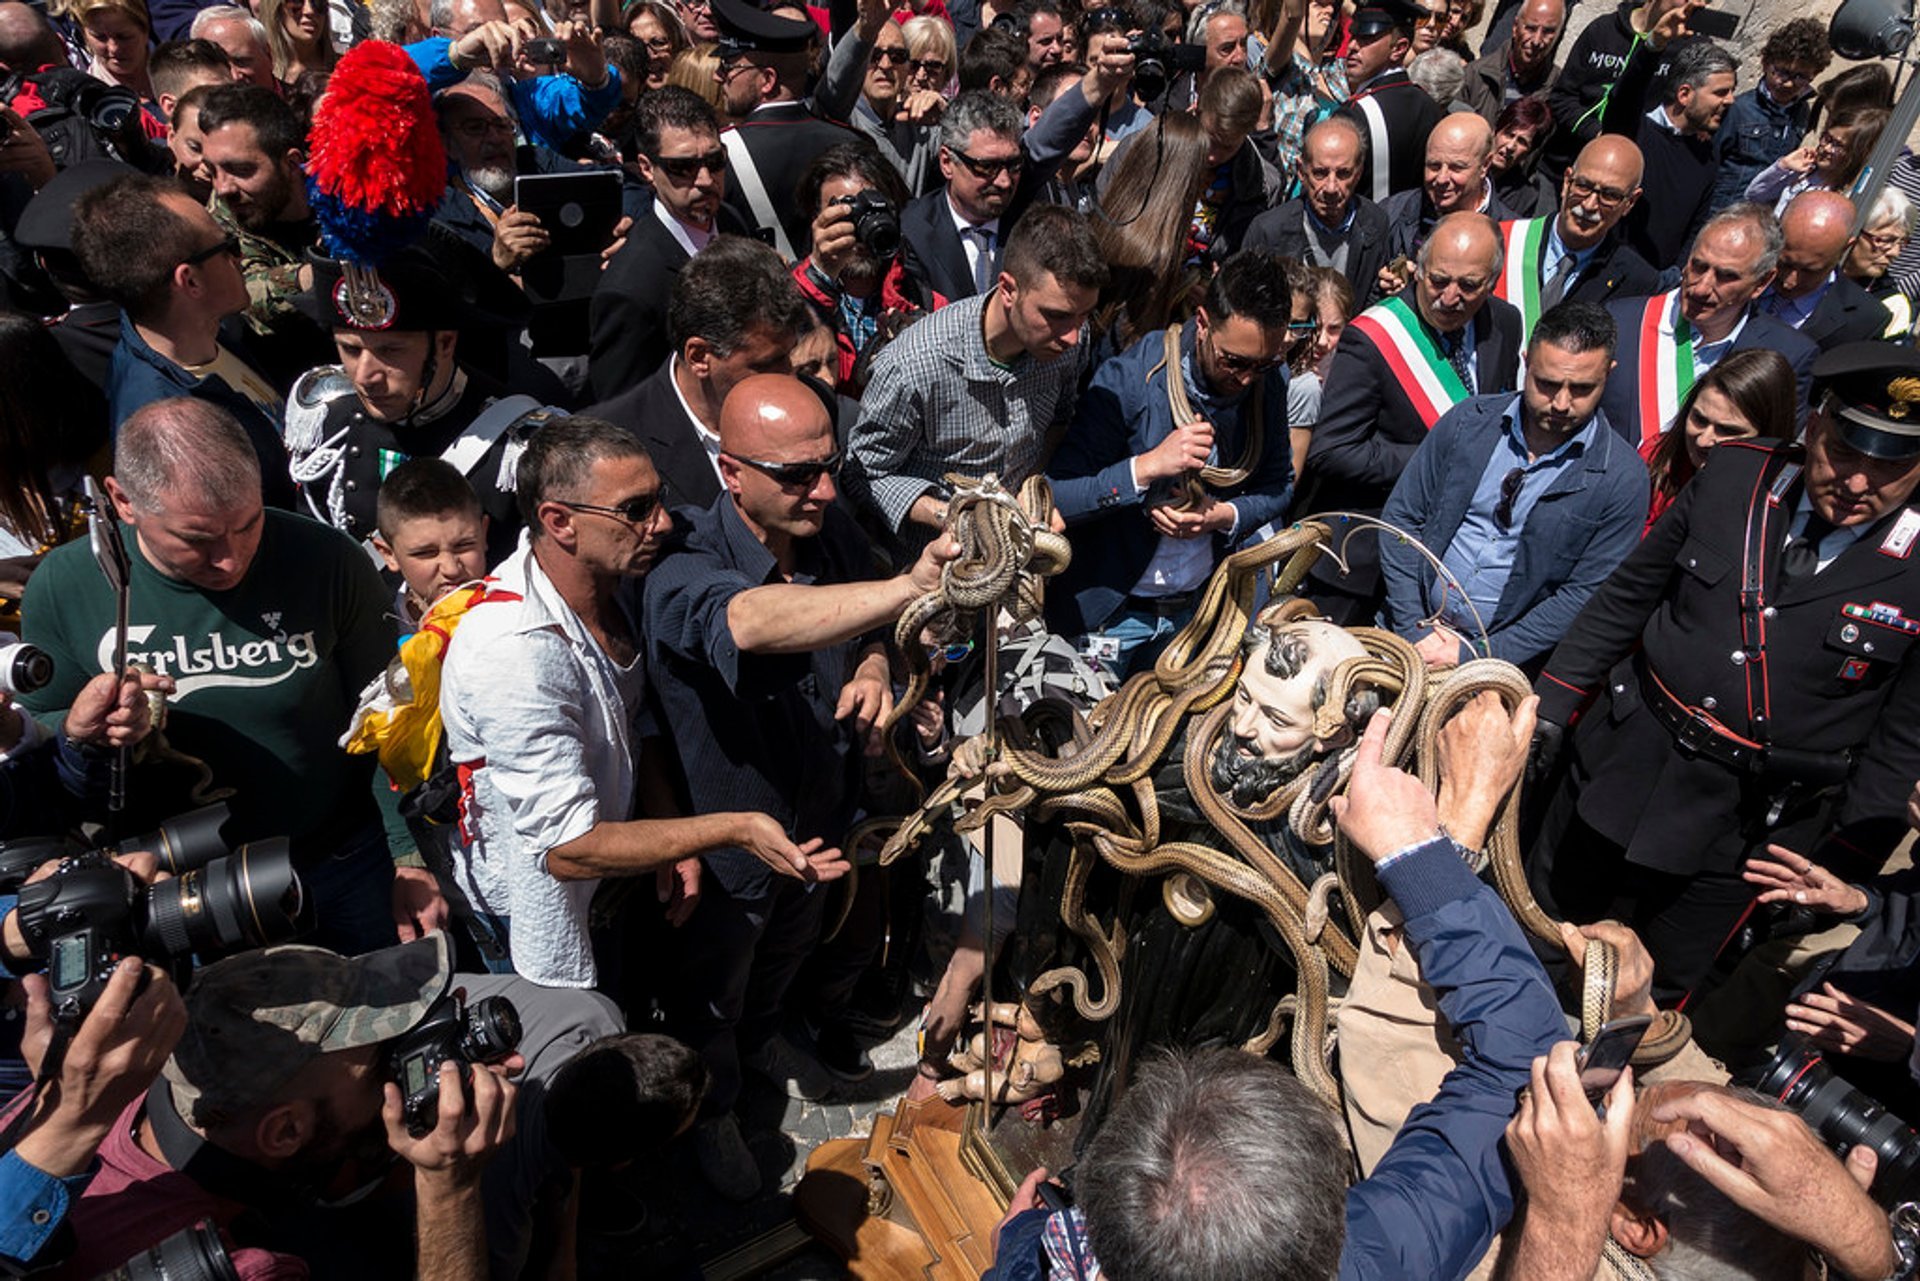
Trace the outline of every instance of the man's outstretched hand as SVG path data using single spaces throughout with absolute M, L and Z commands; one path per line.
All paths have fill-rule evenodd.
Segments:
M 1372 862 L 1441 835 L 1436 800 L 1416 776 L 1382 762 L 1383 751 L 1391 721 L 1391 713 L 1384 709 L 1375 713 L 1359 743 L 1346 794 L 1334 797 L 1330 803 L 1334 820 L 1348 840 Z

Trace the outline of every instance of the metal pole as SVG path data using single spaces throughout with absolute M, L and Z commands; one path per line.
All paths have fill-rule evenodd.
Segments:
M 1849 194 L 1855 205 L 1856 211 L 1851 234 L 1857 236 L 1864 230 L 1873 204 L 1890 179 L 1891 169 L 1905 147 L 1907 138 L 1920 120 L 1920 77 L 1909 74 L 1893 110 L 1892 115 Z M 1896 65 L 1896 77 L 1900 69 L 1910 69 L 1911 56 L 1903 54 Z
M 983 920 L 984 959 L 982 980 L 984 1103 L 987 1128 L 990 1132 L 994 1118 L 994 1055 L 992 979 L 996 956 L 993 907 L 996 889 L 995 819 L 989 819 L 984 828 L 983 855 L 985 862 Z M 995 602 L 982 611 L 982 646 L 985 687 L 985 741 L 983 777 L 983 804 L 993 788 L 991 768 L 997 761 L 1000 745 L 998 727 L 998 692 L 999 664 L 997 623 L 1000 603 Z

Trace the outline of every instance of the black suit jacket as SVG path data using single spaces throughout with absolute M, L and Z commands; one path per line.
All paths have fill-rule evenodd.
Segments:
M 1579 718 L 1572 742 L 1579 817 L 1626 850 L 1628 861 L 1682 875 L 1708 869 L 1731 875 L 1748 848 L 1770 839 L 1807 854 L 1850 880 L 1871 875 L 1905 833 L 1904 803 L 1920 768 L 1920 649 L 1906 627 L 1847 614 L 1845 606 L 1884 603 L 1906 619 L 1920 618 L 1920 554 L 1908 538 L 1904 555 L 1891 535 L 1920 517 L 1913 507 L 1892 511 L 1815 575 L 1783 591 L 1779 584 L 1780 557 L 1770 558 L 1764 578 L 1770 727 L 1763 735 L 1754 724 L 1747 663 L 1739 609 L 1750 501 L 1766 502 L 1776 452 L 1799 462 L 1798 448 L 1764 440 L 1724 442 L 1641 543 L 1588 602 L 1550 658 L 1538 684 L 1541 718 L 1565 725 Z M 1707 709 L 1731 731 L 1822 756 L 1854 749 L 1855 761 L 1839 796 L 1790 803 L 1777 828 L 1766 819 L 1773 788 L 1705 757 L 1682 752 L 1646 705 L 1643 662 L 1682 702 Z M 1793 482 L 1765 518 L 1764 546 L 1784 547 L 1804 486 Z M 1818 842 L 1830 832 L 1846 841 L 1821 852 Z
M 931 287 L 950 301 L 973 296 L 977 293 L 961 238 L 953 222 L 945 189 L 940 187 L 910 201 L 902 210 L 900 219 L 903 239 L 913 250 Z M 1011 225 L 1011 220 L 1004 215 L 1001 220 L 1002 238 Z
M 1380 206 L 1389 223 L 1388 249 L 1391 256 L 1412 258 L 1416 256 L 1435 219 L 1422 186 L 1410 190 L 1397 192 Z M 1496 223 L 1512 220 L 1517 216 L 1496 191 L 1492 193 L 1486 213 Z
M 1587 264 L 1565 300 L 1604 304 L 1615 298 L 1649 295 L 1658 288 L 1660 273 L 1641 255 L 1624 241 L 1616 230 L 1598 248 Z
M 677 506 L 707 507 L 720 495 L 720 483 L 694 424 L 681 405 L 672 380 L 672 361 L 668 361 L 641 382 L 613 397 L 582 410 L 581 415 L 603 419 L 633 431 L 639 437 L 670 493 L 671 502 Z
M 1799 333 L 1823 351 L 1851 342 L 1879 339 L 1892 319 L 1888 308 L 1855 281 L 1844 275 L 1837 275 L 1810 317 L 1799 328 Z
M 800 101 L 765 105 L 732 129 L 741 137 L 796 256 L 807 253 L 813 214 L 800 209 L 794 194 L 801 175 L 814 158 L 833 145 L 862 138 L 860 134 L 845 126 L 817 118 Z M 737 173 L 729 176 L 725 201 L 750 228 L 758 225 Z
M 1377 280 L 1379 271 L 1389 260 L 1388 242 L 1389 222 L 1381 206 L 1363 196 L 1357 196 L 1353 226 L 1348 237 L 1348 268 L 1344 274 L 1352 286 L 1357 307 L 1365 307 L 1378 299 Z M 1257 216 L 1247 230 L 1242 247 L 1263 249 L 1312 264 L 1315 260 L 1304 225 L 1306 213 L 1303 199 L 1295 198 Z
M 1312 434 L 1296 516 L 1344 510 L 1377 515 L 1429 429 L 1372 338 L 1351 325 L 1340 340 L 1327 375 L 1320 416 Z M 1477 394 L 1486 395 L 1517 390 L 1521 344 L 1521 317 L 1517 309 L 1491 296 L 1473 322 Z M 1348 595 L 1373 596 L 1379 585 L 1377 540 L 1372 533 L 1361 533 L 1346 541 L 1343 553 L 1351 571 L 1342 578 L 1337 567 L 1324 560 L 1314 575 L 1316 582 Z M 1412 306 L 1412 289 L 1402 295 Z
M 650 208 L 636 218 L 626 243 L 601 274 L 590 301 L 590 377 L 593 396 L 604 400 L 638 384 L 664 362 L 672 350 L 667 335 L 667 307 L 673 283 L 691 257 Z M 716 233 L 747 234 L 747 226 L 731 208 L 723 205 L 715 216 Z
M 1368 119 L 1359 105 L 1360 98 L 1371 98 L 1379 104 L 1385 123 L 1388 144 L 1386 156 L 1370 145 L 1358 191 L 1378 202 L 1391 193 L 1415 189 L 1422 184 L 1426 137 L 1443 116 L 1443 110 L 1398 67 L 1380 75 L 1337 110 L 1350 117 L 1364 130 L 1369 130 Z

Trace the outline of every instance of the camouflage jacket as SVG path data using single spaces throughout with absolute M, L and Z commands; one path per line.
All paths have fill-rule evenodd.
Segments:
M 209 199 L 208 209 L 222 229 L 236 238 L 240 246 L 242 268 L 250 300 L 246 320 L 251 330 L 262 335 L 269 334 L 280 323 L 296 313 L 295 300 L 302 291 L 299 275 L 305 263 L 304 256 L 270 237 L 253 232 L 242 226 L 220 197 L 216 195 Z

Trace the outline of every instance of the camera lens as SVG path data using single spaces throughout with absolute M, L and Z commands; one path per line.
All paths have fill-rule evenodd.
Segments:
M 51 657 L 43 650 L 31 644 L 17 641 L 0 647 L 0 690 L 15 695 L 29 694 L 47 686 L 53 678 L 54 666 Z
M 210 1220 L 176 1233 L 110 1272 L 103 1274 L 99 1281 L 239 1281 L 237 1271 Z
M 514 1052 L 520 1041 L 522 1029 L 517 1010 L 509 998 L 492 996 L 475 1001 L 466 1007 L 465 1022 L 459 1047 L 461 1056 L 469 1062 L 486 1063 L 501 1060 Z
M 167 956 L 226 951 L 243 946 L 260 947 L 293 936 L 302 903 L 302 889 L 283 838 L 244 846 L 230 855 L 153 886 L 148 890 L 145 942 Z
M 227 854 L 229 846 L 220 833 L 231 813 L 225 803 L 217 803 L 175 817 L 162 824 L 152 832 L 120 842 L 115 848 L 117 853 L 152 852 L 158 860 L 160 870 L 177 875 L 194 868 L 205 866 L 214 859 Z
M 1831 1146 L 1841 1153 L 1863 1144 L 1875 1152 L 1880 1161 L 1871 1191 L 1885 1205 L 1908 1199 L 1920 1165 L 1920 1135 L 1876 1100 L 1834 1074 L 1816 1051 L 1799 1044 L 1785 1045 L 1757 1086 L 1758 1091 L 1794 1109 Z

